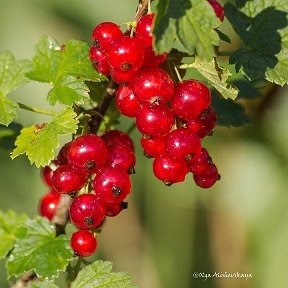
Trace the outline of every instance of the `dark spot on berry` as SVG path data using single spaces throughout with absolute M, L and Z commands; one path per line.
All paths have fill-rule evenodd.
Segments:
M 169 181 L 165 180 L 166 181 L 163 181 L 166 187 L 167 186 L 171 186 L 173 183 Z
M 123 201 L 120 203 L 120 207 L 124 210 L 124 209 L 128 209 L 128 202 Z
M 131 70 L 132 66 L 130 63 L 124 62 L 126 63 L 121 64 L 121 68 L 123 71 L 127 71 Z
M 85 163 L 85 167 L 89 170 L 92 170 L 95 166 L 95 162 L 93 161 L 88 161 Z
M 80 256 L 79 255 L 79 253 L 75 251 L 74 252 L 73 256 L 76 257 Z
M 72 191 L 68 193 L 67 193 L 72 199 L 76 197 L 77 191 Z
M 194 155 L 195 154 L 190 153 L 192 154 L 189 154 L 185 156 L 185 160 L 189 161 L 193 159 Z
M 101 47 L 101 46 L 98 40 L 94 40 L 93 42 L 93 46 L 98 49 Z
M 91 226 L 94 224 L 94 221 L 92 217 L 88 216 L 84 218 L 84 222 L 86 225 Z
M 221 175 L 219 173 L 218 176 L 217 180 L 219 181 L 221 179 Z
M 135 174 L 135 167 L 133 166 L 128 169 L 128 174 Z
M 122 190 L 120 187 L 116 186 L 115 185 L 112 189 L 112 194 L 115 196 L 121 195 L 119 194 L 123 191 Z

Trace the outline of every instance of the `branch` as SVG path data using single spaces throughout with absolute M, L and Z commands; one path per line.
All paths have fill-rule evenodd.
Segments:
M 150 0 L 139 0 L 139 2 L 136 12 L 135 17 L 135 21 L 138 22 L 141 18 L 142 17 L 147 14 L 148 10 L 148 8 Z

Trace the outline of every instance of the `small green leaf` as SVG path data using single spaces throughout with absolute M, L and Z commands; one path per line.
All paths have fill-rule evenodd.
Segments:
M 27 220 L 18 231 L 16 240 L 13 251 L 11 253 L 6 262 L 6 266 L 9 279 L 13 276 L 17 277 L 29 271 L 34 271 L 39 278 L 50 279 L 59 275 L 59 271 L 64 271 L 69 262 L 73 258 L 73 253 L 70 247 L 68 238 L 63 235 L 56 237 L 55 229 L 54 225 L 46 219 L 38 217 L 34 220 Z
M 16 147 L 11 154 L 12 159 L 22 154 L 26 153 L 29 159 L 31 164 L 36 163 L 34 164 L 38 167 L 47 165 L 54 157 L 54 153 L 55 149 L 59 146 L 59 135 L 64 135 L 68 134 L 75 133 L 77 129 L 78 120 L 75 119 L 76 115 L 72 108 L 66 108 L 66 109 L 54 117 L 50 123 L 39 129 L 39 127 L 33 125 L 33 126 L 21 129 L 21 133 L 17 138 L 15 143 Z
M 260 78 L 264 78 L 269 81 L 283 86 L 284 84 L 288 83 L 288 32 L 288 4 L 287 0 L 259 0 L 255 1 L 246 1 L 246 3 L 240 3 L 240 1 L 236 1 L 236 7 L 229 3 L 225 7 L 225 14 L 236 31 L 247 47 L 239 49 L 233 53 L 230 59 L 230 63 L 235 64 L 237 72 L 238 70 L 249 79 L 252 80 Z
M 137 287 L 131 284 L 132 277 L 126 273 L 115 272 L 111 272 L 112 270 L 112 263 L 107 261 L 97 261 L 92 264 L 87 266 L 79 272 L 78 276 L 72 284 L 70 288 L 91 288 L 91 287 L 95 288 L 99 287 L 104 288 L 135 288 Z
M 191 64 L 189 64 L 189 67 L 195 69 L 207 79 L 211 84 L 225 99 L 230 99 L 228 98 L 235 100 L 237 97 L 239 91 L 238 90 L 234 85 L 228 82 L 229 78 L 231 75 L 230 71 L 228 69 L 220 67 L 214 57 L 213 61 L 209 61 L 203 60 L 198 57 L 195 57 L 195 61 Z
M 31 282 L 29 286 L 27 287 L 32 288 L 59 288 L 59 286 L 58 286 L 52 282 L 47 282 L 49 281 L 42 282 L 43 281 L 39 282 Z
M 12 211 L 8 211 L 4 213 L 4 212 L 0 211 L 0 244 L 1 242 L 0 249 L 0 259 L 1 259 L 5 258 L 8 253 L 13 247 L 14 242 L 16 238 L 15 236 L 15 232 L 21 224 L 25 222 L 26 221 L 28 217 L 24 214 L 17 215 Z
M 19 135 L 22 128 L 22 127 L 20 124 L 16 123 L 9 123 L 11 124 L 7 127 L 3 125 L 0 125 L 0 147 L 4 148 L 5 149 L 13 149 L 14 147 L 14 143 L 16 139 L 17 136 Z
M 160 54 L 171 51 L 171 49 L 177 47 L 178 51 L 186 52 L 190 55 L 194 55 L 195 53 L 202 58 L 210 60 L 215 56 L 215 52 L 214 45 L 219 46 L 219 36 L 215 30 L 220 24 L 220 22 L 212 8 L 207 1 L 199 0 L 162 0 L 158 2 L 157 9 L 157 15 L 153 31 L 155 38 L 155 45 L 156 51 Z
M 19 108 L 17 103 L 3 96 L 4 95 L 0 93 L 0 124 L 3 124 L 7 126 L 16 118 L 17 112 Z

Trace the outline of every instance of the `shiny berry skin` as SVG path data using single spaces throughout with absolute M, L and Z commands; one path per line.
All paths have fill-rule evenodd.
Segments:
M 110 217 L 114 217 L 118 215 L 121 211 L 128 208 L 128 203 L 123 201 L 119 203 L 118 202 L 114 203 L 107 203 L 106 206 L 106 216 Z
M 193 174 L 193 177 L 196 184 L 198 186 L 205 189 L 212 187 L 220 178 L 217 167 L 213 164 L 212 164 L 208 167 L 210 168 L 203 173 L 201 174 Z
M 141 145 L 144 151 L 145 156 L 150 157 L 156 157 L 157 155 L 164 154 L 165 150 L 166 138 L 164 137 L 148 137 L 142 136 L 141 141 Z
M 94 28 L 92 35 L 93 45 L 97 48 L 101 48 L 106 50 L 116 41 L 122 37 L 122 33 L 120 29 L 115 23 L 109 22 L 102 22 Z
M 188 160 L 193 158 L 195 154 L 197 154 L 201 149 L 201 142 L 199 137 L 191 130 L 187 128 L 179 128 L 172 131 L 167 135 L 166 140 L 166 153 L 173 159 L 179 160 L 178 159 Z
M 176 86 L 174 95 L 171 102 L 174 113 L 181 118 L 185 120 L 189 120 L 197 118 L 200 114 L 202 112 L 211 104 L 211 93 L 209 89 L 206 85 L 199 81 L 195 80 L 186 80 Z
M 135 117 L 139 108 L 140 104 L 134 93 L 131 85 L 126 85 L 128 86 L 121 86 L 117 89 L 116 96 L 115 101 L 116 99 L 116 105 L 120 113 L 128 117 Z
M 135 94 L 139 101 L 149 103 L 160 102 L 164 104 L 165 103 L 169 102 L 172 98 L 174 91 L 174 83 L 173 81 L 167 72 L 160 68 L 148 68 L 138 72 L 136 76 L 133 81 L 133 89 Z
M 44 217 L 49 218 L 47 219 L 52 220 L 53 217 L 57 210 L 58 205 L 60 200 L 60 194 L 55 191 L 52 190 L 41 198 L 39 202 L 39 214 Z
M 93 187 L 96 195 L 102 199 L 105 203 L 113 202 L 113 203 L 117 202 L 119 203 L 125 199 L 130 192 L 131 188 L 131 182 L 128 173 L 118 168 L 108 167 L 102 169 L 97 173 L 95 178 L 93 182 Z
M 57 161 L 58 165 L 64 165 L 68 163 L 67 154 L 67 152 L 70 142 L 69 142 L 62 146 L 62 147 L 59 151 L 57 157 Z
M 185 160 L 175 160 L 170 157 L 170 156 L 163 154 L 164 155 L 159 155 L 154 159 L 153 166 L 153 170 L 154 174 L 159 180 L 163 181 L 165 185 L 169 186 L 175 183 L 179 182 L 183 182 L 185 179 L 185 177 L 188 172 L 188 168 L 186 163 Z
M 99 201 L 97 196 L 94 194 L 81 194 L 73 200 L 69 210 L 71 222 L 79 229 L 91 229 L 100 225 L 103 220 L 105 216 L 105 207 L 102 201 Z
M 127 85 L 132 82 L 135 76 L 135 71 L 131 70 L 127 71 L 123 71 L 114 69 L 111 69 L 110 72 L 111 77 L 113 80 L 115 82 L 120 85 L 124 86 Z
M 214 10 L 216 15 L 220 20 L 222 23 L 224 20 L 224 10 L 222 6 L 218 1 L 214 0 L 208 0 L 209 4 L 210 3 Z
M 169 133 L 174 123 L 174 114 L 168 106 L 164 105 L 142 105 L 139 109 L 136 116 L 136 126 L 139 131 L 143 134 L 148 135 L 154 137 L 164 136 Z
M 106 51 L 103 49 L 97 49 L 96 47 L 92 46 L 89 53 L 90 59 L 94 68 L 99 72 L 106 76 L 109 76 L 110 74 L 110 67 L 108 63 L 106 55 Z
M 106 165 L 109 158 L 108 150 L 105 143 L 99 136 L 92 134 L 87 134 L 76 138 L 71 142 L 67 151 L 67 156 L 69 164 L 73 166 L 75 170 L 84 173 L 88 174 L 95 173 L 99 169 Z
M 193 159 L 187 161 L 187 163 L 189 171 L 195 174 L 200 174 L 204 173 L 209 169 L 211 164 L 212 164 L 212 160 L 208 152 L 205 148 L 202 147 L 200 151 L 193 157 Z
M 217 115 L 214 109 L 210 106 L 202 112 L 198 117 L 197 119 L 194 119 L 187 121 L 187 126 L 198 135 L 201 139 L 207 136 L 212 133 L 216 125 L 217 119 Z
M 133 151 L 128 147 L 120 144 L 121 145 L 112 145 L 108 146 L 111 161 L 110 165 L 111 167 L 118 168 L 124 170 L 128 173 L 130 174 L 135 172 L 134 167 L 136 163 L 136 159 Z
M 121 145 L 119 144 L 129 147 L 133 152 L 134 150 L 134 146 L 133 142 L 129 136 L 129 135 L 119 130 L 109 130 L 101 136 L 101 139 L 105 142 L 107 146 L 114 145 Z
M 107 58 L 110 65 L 113 70 L 125 72 L 130 71 L 135 71 L 139 69 L 142 65 L 144 61 L 144 51 L 142 46 L 140 42 L 135 38 L 124 36 L 117 41 L 117 42 L 112 45 L 107 54 Z
M 51 169 L 49 165 L 46 166 L 41 169 L 41 175 L 44 183 L 50 187 L 52 187 L 52 182 L 53 170 Z M 58 162 L 55 160 L 53 160 L 51 164 L 55 166 L 55 168 L 58 166 Z
M 162 54 L 160 55 L 156 55 L 152 48 L 153 47 L 149 47 L 144 49 L 144 62 L 142 68 L 146 68 L 157 67 L 163 63 L 166 59 L 167 57 L 167 53 Z
M 152 25 L 154 17 L 155 14 L 153 13 L 149 14 L 147 14 L 140 19 L 137 24 L 136 29 L 136 39 L 137 37 L 144 47 L 151 47 L 152 45 L 153 40 L 152 29 Z
M 71 237 L 70 245 L 76 255 L 82 257 L 87 257 L 91 255 L 96 251 L 97 245 L 97 240 L 92 233 L 86 230 L 80 230 L 75 232 L 74 232 Z
M 87 178 L 88 177 L 84 174 L 78 173 L 74 171 L 72 167 L 69 165 L 64 165 L 60 166 L 53 172 L 52 183 L 53 188 L 60 193 L 69 193 L 74 192 L 79 190 L 85 185 Z

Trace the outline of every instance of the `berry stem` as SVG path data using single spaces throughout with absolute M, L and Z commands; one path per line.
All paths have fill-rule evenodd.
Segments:
M 148 8 L 150 4 L 150 0 L 139 0 L 139 2 L 136 12 L 135 17 L 135 21 L 138 22 L 143 16 L 147 14 L 149 8 Z
M 37 113 L 46 115 L 51 116 L 56 116 L 57 114 L 57 113 L 52 111 L 36 107 L 29 106 L 25 104 L 17 102 L 19 103 L 17 103 L 19 107 L 19 108 L 29 111 Z
M 183 82 L 183 81 L 177 68 L 175 64 L 174 66 L 174 69 L 178 79 L 180 83 Z

